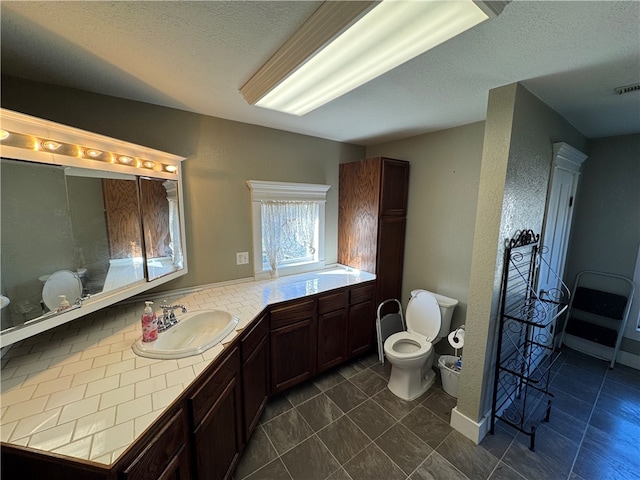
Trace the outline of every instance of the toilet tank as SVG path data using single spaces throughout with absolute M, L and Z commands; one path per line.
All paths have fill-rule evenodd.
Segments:
M 454 309 L 459 302 L 455 299 L 448 297 L 426 290 L 423 290 L 433 295 L 437 301 L 440 308 L 441 316 L 441 327 L 437 337 L 432 343 L 435 343 L 449 334 L 451 325 L 451 321 Z M 420 290 L 413 290 L 410 296 L 415 296 Z

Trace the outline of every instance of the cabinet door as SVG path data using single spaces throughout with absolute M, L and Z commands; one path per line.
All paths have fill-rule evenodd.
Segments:
M 396 160 L 384 158 L 382 162 L 382 178 L 381 193 L 380 216 L 406 216 L 408 197 L 409 169 L 409 163 L 405 161 Z
M 195 418 L 201 418 L 200 422 L 195 422 L 193 448 L 195 456 L 196 476 L 197 480 L 221 480 L 230 478 L 237 463 L 242 446 L 241 397 L 239 377 L 239 355 L 236 348 L 226 361 L 205 381 L 201 387 L 191 399 Z M 206 404 L 202 402 L 207 402 L 208 409 L 203 408 Z
M 315 374 L 316 351 L 315 319 L 313 316 L 302 321 L 271 331 L 271 393 L 277 393 L 310 378 Z
M 257 424 L 268 400 L 270 383 L 269 368 L 269 331 L 268 316 L 264 315 L 241 340 L 242 360 L 242 380 L 243 402 L 244 438 L 246 443 Z
M 374 304 L 373 300 L 367 300 L 349 307 L 349 329 L 348 333 L 349 351 L 350 357 L 354 357 L 364 353 L 371 349 L 375 342 L 375 321 Z
M 318 300 L 318 373 L 339 364 L 347 360 L 348 348 L 347 340 L 348 330 L 348 315 L 347 310 L 349 293 L 346 289 L 332 294 L 322 296 Z
M 319 315 L 318 322 L 318 373 L 339 364 L 347 360 L 347 353 L 348 317 L 346 307 L 335 311 Z
M 175 456 L 158 478 L 158 480 L 191 480 L 191 476 L 189 472 L 189 460 L 187 450 L 183 449 L 177 456 Z
M 380 222 L 378 241 L 378 270 L 376 271 L 377 279 L 377 293 L 375 301 L 378 304 L 384 300 L 392 298 L 401 299 L 406 222 L 406 218 L 402 217 L 381 217 Z
M 372 273 L 376 272 L 376 245 L 380 200 L 380 180 L 381 170 L 379 157 L 355 162 L 344 163 L 339 165 L 338 261 L 345 265 Z
M 189 463 L 185 442 L 186 438 L 185 431 L 185 417 L 182 409 L 172 416 L 136 458 L 119 476 L 122 480 L 157 480 L 161 479 L 186 480 L 190 478 Z

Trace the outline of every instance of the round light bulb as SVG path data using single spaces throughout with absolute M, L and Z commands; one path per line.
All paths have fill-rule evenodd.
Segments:
M 92 158 L 95 158 L 101 155 L 102 153 L 102 151 L 94 149 L 88 149 L 86 150 L 85 151 L 85 155 Z
M 50 150 L 56 150 L 61 147 L 61 144 L 57 142 L 49 140 L 42 142 L 42 145 L 45 149 Z
M 134 160 L 132 157 L 124 155 L 120 155 L 118 158 L 118 162 L 123 164 L 128 165 L 132 164 Z
M 3 140 L 9 137 L 10 133 L 7 131 L 3 129 L 0 129 L 0 140 Z
M 166 171 L 170 173 L 175 173 L 177 170 L 177 166 L 173 165 L 166 165 L 165 168 Z

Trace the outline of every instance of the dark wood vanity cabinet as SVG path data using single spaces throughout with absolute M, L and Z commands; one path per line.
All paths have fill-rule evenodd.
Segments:
M 186 418 L 185 412 L 181 409 L 163 425 L 161 429 L 145 447 L 133 461 L 119 476 L 122 480 L 191 480 L 189 456 L 186 444 L 187 440 L 185 432 Z
M 375 291 L 375 283 L 371 282 L 362 286 L 352 288 L 349 293 L 349 311 L 348 334 L 348 355 L 350 359 L 365 353 L 371 349 L 375 344 L 376 333 L 375 332 L 375 305 L 374 301 Z
M 271 351 L 271 392 L 276 393 L 280 392 L 315 375 L 316 371 L 316 309 L 317 299 L 303 299 L 289 302 L 271 309 L 271 331 L 270 335 Z
M 363 354 L 370 350 L 375 344 L 375 282 L 371 281 L 349 288 L 345 288 L 319 295 L 314 299 L 294 300 L 271 309 L 271 393 L 278 393 L 314 376 L 319 373 L 342 363 L 353 357 Z
M 376 157 L 358 161 L 340 164 L 339 171 L 338 263 L 376 274 L 377 291 L 374 300 L 375 305 L 388 298 L 401 298 L 405 235 L 409 179 L 409 162 L 381 157 Z
M 348 359 L 348 345 L 347 341 L 348 329 L 348 300 L 349 292 L 345 290 L 328 295 L 321 296 L 318 300 L 318 312 L 317 357 L 318 373 L 328 369 L 341 363 Z
M 243 446 L 242 412 L 240 378 L 240 350 L 236 347 L 230 351 L 213 372 L 205 378 L 188 398 L 190 408 L 192 425 L 192 443 L 195 472 L 194 478 L 200 480 L 221 480 L 231 478 Z
M 246 443 L 257 424 L 270 396 L 270 354 L 269 331 L 269 314 L 265 312 L 261 314 L 254 324 L 249 329 L 242 333 L 240 340 L 242 367 L 243 419 L 244 429 L 244 439 Z

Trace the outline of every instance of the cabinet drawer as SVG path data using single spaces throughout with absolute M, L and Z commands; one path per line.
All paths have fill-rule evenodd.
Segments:
M 192 409 L 193 424 L 195 428 L 200 424 L 207 413 L 215 403 L 232 379 L 239 371 L 240 362 L 238 349 L 234 348 L 223 362 L 201 385 L 189 399 Z
M 373 300 L 375 289 L 375 283 L 371 283 L 369 284 L 351 289 L 350 294 L 350 304 L 352 305 L 360 303 L 367 301 Z
M 182 408 L 172 417 L 155 437 L 150 441 L 146 447 L 124 472 L 123 477 L 127 480 L 153 480 L 158 479 L 167 466 L 178 454 L 184 447 L 186 442 L 184 427 L 184 414 Z
M 346 308 L 348 301 L 348 291 L 343 291 L 333 294 L 324 296 L 318 299 L 318 308 L 319 314 L 322 314 L 338 310 L 342 308 Z
M 249 331 L 243 332 L 241 340 L 241 354 L 242 364 L 246 361 L 255 349 L 268 334 L 269 328 L 268 314 L 265 313 L 261 315 L 255 324 L 251 327 Z
M 271 329 L 274 329 L 290 325 L 302 320 L 308 319 L 314 316 L 315 312 L 316 300 L 305 300 L 301 301 L 296 301 L 293 303 L 286 306 L 273 308 L 271 311 Z

